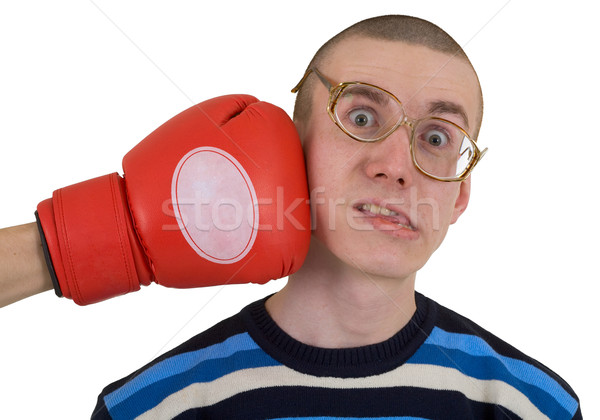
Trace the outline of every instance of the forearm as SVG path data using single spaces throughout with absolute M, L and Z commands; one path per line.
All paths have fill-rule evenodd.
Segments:
M 17 301 L 41 292 L 53 289 L 52 282 L 46 264 L 36 222 L 18 226 L 0 229 L 0 307 L 8 305 Z

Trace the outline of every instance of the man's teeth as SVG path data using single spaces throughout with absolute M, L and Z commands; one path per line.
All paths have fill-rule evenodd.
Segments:
M 387 208 L 379 206 L 375 204 L 370 203 L 366 203 L 359 206 L 359 210 L 364 212 L 368 212 L 375 215 L 379 215 L 391 217 L 400 216 L 400 214 Z M 415 230 L 412 226 L 397 222 L 397 225 L 411 230 Z
M 384 207 L 379 206 L 375 204 L 369 203 L 365 203 L 360 206 L 361 211 L 366 211 L 372 213 L 376 215 L 391 216 L 397 216 L 400 214 Z

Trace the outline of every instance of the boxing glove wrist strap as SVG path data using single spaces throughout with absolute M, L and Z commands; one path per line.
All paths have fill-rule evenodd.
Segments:
M 61 295 L 74 300 L 77 304 L 84 305 L 127 293 L 136 290 L 152 281 L 152 274 L 140 243 L 133 228 L 133 222 L 128 208 L 124 180 L 116 173 L 112 173 L 63 188 L 55 191 L 52 198 L 42 201 L 38 206 L 38 220 L 43 232 L 46 244 L 47 257 L 50 261 L 50 272 Z
M 55 293 L 59 297 L 63 296 L 57 276 L 50 255 L 48 246 L 38 213 L 38 211 L 35 211 L 36 222 L 38 229 L 41 241 L 42 248 L 44 255 L 46 263 L 53 285 Z

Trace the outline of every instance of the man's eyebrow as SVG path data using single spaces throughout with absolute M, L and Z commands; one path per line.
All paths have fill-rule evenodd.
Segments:
M 363 86 L 359 85 L 355 85 L 352 90 L 352 94 L 365 97 L 370 100 L 380 105 L 384 105 L 388 103 L 391 99 L 385 93 L 376 90 L 372 88 L 367 88 Z
M 464 129 L 469 129 L 469 121 L 464 107 L 460 105 L 453 102 L 445 101 L 435 101 L 430 104 L 428 111 L 431 114 L 453 114 L 459 116 L 463 120 L 465 125 Z

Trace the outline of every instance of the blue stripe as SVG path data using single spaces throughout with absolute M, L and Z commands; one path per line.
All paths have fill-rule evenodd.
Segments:
M 497 358 L 513 376 L 524 382 L 535 386 L 543 390 L 549 394 L 564 408 L 572 415 L 576 412 L 578 405 L 577 401 L 554 379 L 542 370 L 524 361 L 500 355 L 486 342 L 482 338 L 466 334 L 450 333 L 436 327 L 426 343 L 441 346 L 450 349 L 455 349 L 463 351 L 474 356 L 487 356 Z
M 104 398 L 107 407 L 113 418 L 130 418 L 138 415 L 154 407 L 169 395 L 180 390 L 193 383 L 210 381 L 232 372 L 247 368 L 279 365 L 279 363 L 264 353 L 248 335 L 244 333 L 232 337 L 221 343 L 197 351 L 175 355 L 156 364 Z
M 237 351 L 250 350 L 259 348 L 246 332 L 231 337 L 220 343 L 196 351 L 179 354 L 164 360 L 152 366 L 128 382 L 120 388 L 107 395 L 105 399 L 106 404 L 109 409 L 148 385 L 161 380 L 169 376 L 183 372 L 204 361 L 219 358 L 227 357 Z
M 165 378 L 144 388 L 112 408 L 109 412 L 114 419 L 126 419 L 133 418 L 157 406 L 167 397 L 192 384 L 209 382 L 228 374 L 242 369 L 278 365 L 278 363 L 261 350 L 249 350 L 236 353 L 225 359 L 214 359 L 203 362 L 185 372 Z
M 449 333 L 436 326 L 425 343 L 407 363 L 416 363 L 433 364 L 457 369 L 464 373 L 477 379 L 490 380 L 494 379 L 503 381 L 517 389 L 530 399 L 541 411 L 547 414 L 562 412 L 566 418 L 571 418 L 577 409 L 578 403 L 559 383 L 542 370 L 524 361 L 500 355 L 486 342 L 482 338 L 467 334 Z

